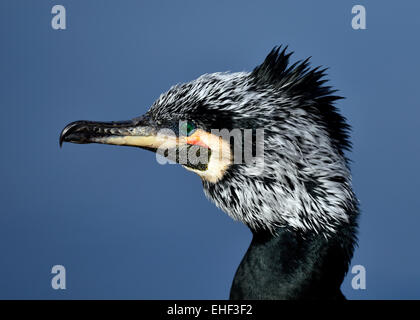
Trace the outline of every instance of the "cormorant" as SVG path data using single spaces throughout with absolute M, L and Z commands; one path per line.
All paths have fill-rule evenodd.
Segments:
M 69 124 L 61 131 L 60 142 L 84 143 L 98 143 L 139 147 L 162 154 L 201 176 L 205 195 L 230 216 L 245 223 L 253 234 L 252 242 L 236 272 L 230 292 L 230 299 L 344 299 L 340 286 L 348 269 L 356 242 L 358 203 L 352 190 L 350 169 L 345 152 L 351 148 L 348 135 L 350 127 L 338 112 L 334 104 L 340 98 L 330 86 L 325 85 L 325 69 L 309 67 L 309 58 L 290 65 L 289 60 L 292 53 L 281 47 L 275 47 L 261 64 L 251 72 L 205 74 L 190 82 L 173 86 L 170 90 L 160 96 L 145 115 L 128 121 L 108 122 L 77 121 Z M 243 161 L 244 152 L 234 152 L 235 140 L 215 133 L 224 130 L 240 132 L 250 131 L 252 161 Z M 182 150 L 191 151 L 198 156 L 204 154 L 207 161 L 180 161 Z M 258 129 L 263 129 L 263 138 L 258 139 Z M 238 144 L 245 149 L 245 138 Z M 169 128 L 172 134 L 164 134 Z

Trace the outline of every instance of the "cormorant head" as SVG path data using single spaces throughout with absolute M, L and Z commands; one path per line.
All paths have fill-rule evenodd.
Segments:
M 134 146 L 154 151 L 178 163 L 201 177 L 206 196 L 232 217 L 245 223 L 255 232 L 267 230 L 273 233 L 280 227 L 303 232 L 311 231 L 328 235 L 347 223 L 352 225 L 357 211 L 356 201 L 351 188 L 350 173 L 344 151 L 350 148 L 347 135 L 348 127 L 333 105 L 338 98 L 329 86 L 325 86 L 324 69 L 310 68 L 307 60 L 289 65 L 290 53 L 286 53 L 286 49 L 274 48 L 262 64 L 250 72 L 206 74 L 191 82 L 174 86 L 167 92 L 161 95 L 145 115 L 129 121 L 109 122 L 76 121 L 65 127 L 60 135 L 60 142 L 87 143 L 99 143 Z

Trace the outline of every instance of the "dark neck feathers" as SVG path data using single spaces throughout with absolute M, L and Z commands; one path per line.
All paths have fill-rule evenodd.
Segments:
M 327 238 L 323 235 L 315 234 L 302 236 L 295 232 L 285 229 L 279 229 L 276 236 L 269 233 L 254 233 L 252 241 L 237 271 L 231 288 L 230 299 L 341 299 L 345 299 L 340 289 L 341 284 L 347 271 L 353 251 L 354 241 L 352 234 L 344 229 L 340 232 Z

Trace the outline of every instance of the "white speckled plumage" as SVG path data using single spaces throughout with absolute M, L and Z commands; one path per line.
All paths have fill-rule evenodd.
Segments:
M 284 76 L 274 80 L 264 81 L 257 72 L 220 73 L 206 74 L 191 82 L 174 86 L 166 93 L 161 95 L 148 112 L 152 117 L 160 121 L 171 118 L 193 119 L 199 114 L 200 123 L 205 130 L 210 131 L 216 123 L 217 129 L 225 128 L 230 129 L 264 129 L 264 162 L 235 164 L 230 167 L 222 179 L 215 183 L 203 180 L 204 191 L 207 197 L 233 218 L 243 222 L 253 229 L 267 229 L 274 233 L 277 227 L 285 227 L 304 232 L 311 231 L 327 235 L 335 232 L 337 227 L 353 220 L 352 214 L 357 214 L 357 203 L 351 187 L 351 176 L 343 150 L 347 147 L 340 144 L 330 132 L 325 118 L 322 112 L 322 103 L 326 104 L 325 108 L 344 121 L 335 111 L 331 101 L 325 102 L 322 98 L 331 96 L 332 90 L 322 86 L 323 71 L 309 70 L 305 62 L 287 69 L 283 69 Z M 313 77 L 311 85 L 321 91 L 306 96 L 300 87 L 296 88 L 305 77 Z M 229 114 L 229 123 L 216 120 L 220 114 Z M 344 143 L 347 137 L 344 129 L 338 128 L 338 135 L 342 135 Z M 270 69 L 258 72 L 271 73 Z M 206 114 L 201 113 L 204 105 Z M 283 52 L 283 59 L 289 58 Z M 206 116 L 212 119 L 206 123 Z

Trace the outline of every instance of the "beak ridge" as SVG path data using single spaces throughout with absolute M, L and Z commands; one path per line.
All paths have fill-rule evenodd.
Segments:
M 60 133 L 59 142 L 60 148 L 64 142 L 68 142 L 81 144 L 94 143 L 105 143 L 112 138 L 117 138 L 135 136 L 141 136 L 141 137 L 154 135 L 156 131 L 153 127 L 148 126 L 145 121 L 141 121 L 137 120 L 105 122 L 87 121 L 83 120 L 69 123 Z

